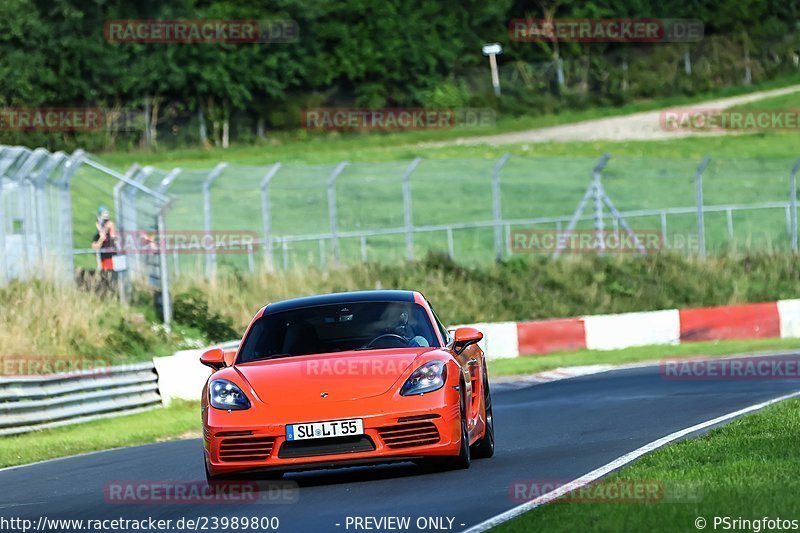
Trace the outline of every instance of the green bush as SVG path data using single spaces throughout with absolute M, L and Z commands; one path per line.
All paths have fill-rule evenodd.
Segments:
M 205 291 L 214 309 L 223 309 L 233 318 L 237 328 L 244 328 L 255 312 L 267 302 L 314 294 L 367 289 L 411 289 L 421 291 L 435 305 L 440 316 L 450 324 L 483 321 L 505 321 L 734 304 L 800 297 L 800 269 L 796 255 L 789 253 L 766 253 L 751 255 L 731 255 L 701 259 L 665 254 L 643 256 L 574 256 L 553 260 L 549 257 L 517 257 L 488 266 L 468 267 L 455 262 L 444 255 L 432 254 L 416 262 L 390 265 L 371 263 L 323 272 L 313 269 L 239 276 L 227 275 L 213 284 L 195 283 L 195 290 Z
M 207 336 L 209 341 L 214 342 L 231 340 L 239 337 L 239 333 L 233 328 L 233 321 L 230 317 L 210 310 L 206 295 L 198 288 L 191 288 L 185 292 L 177 294 L 174 298 L 173 307 L 173 318 L 177 323 L 197 329 Z

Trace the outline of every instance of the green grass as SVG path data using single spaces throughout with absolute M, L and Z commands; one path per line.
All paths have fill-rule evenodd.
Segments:
M 206 345 L 208 339 L 205 333 L 183 324 L 175 324 L 170 332 L 157 323 L 152 297 L 138 291 L 137 302 L 128 306 L 119 305 L 115 294 L 102 297 L 89 290 L 82 290 L 72 285 L 50 280 L 16 280 L 0 288 L 0 355 L 0 363 L 17 372 L 47 373 L 47 362 L 58 360 L 69 369 L 123 364 L 135 361 L 151 360 L 155 356 L 169 355 L 177 350 Z
M 70 455 L 112 448 L 142 444 L 178 438 L 189 435 L 199 437 L 200 433 L 200 415 L 199 404 L 195 402 L 175 402 L 166 408 L 160 408 L 137 414 L 98 420 L 72 426 L 42 430 L 16 436 L 8 436 L 0 438 L 0 468 L 23 464 Z M 198 447 L 198 454 L 202 453 Z
M 634 347 L 625 349 L 604 351 L 596 350 L 581 350 L 573 352 L 561 352 L 544 355 L 532 355 L 509 359 L 494 360 L 489 363 L 490 374 L 496 376 L 529 374 L 563 367 L 602 364 L 619 364 L 654 361 L 663 359 L 698 356 L 725 356 L 762 351 L 800 349 L 800 339 L 750 339 L 688 343 L 677 345 L 665 345 Z
M 612 485 L 618 483 L 659 482 L 666 492 L 673 488 L 688 489 L 677 502 L 608 502 L 554 501 L 492 530 L 503 533 L 535 531 L 664 531 L 695 531 L 695 520 L 700 516 L 707 521 L 706 530 L 723 529 L 721 524 L 714 527 L 714 516 L 759 520 L 763 517 L 797 520 L 797 499 L 800 494 L 800 481 L 796 474 L 800 469 L 800 457 L 797 453 L 798 435 L 800 431 L 800 400 L 793 399 L 771 406 L 758 413 L 751 414 L 712 431 L 705 436 L 673 444 L 644 457 L 603 481 Z M 528 473 L 533 480 L 536 473 Z
M 785 95 L 768 98 L 733 107 L 732 109 L 774 110 L 797 110 L 800 106 L 800 93 L 793 93 Z

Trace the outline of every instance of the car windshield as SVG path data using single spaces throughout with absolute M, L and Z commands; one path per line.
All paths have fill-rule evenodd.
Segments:
M 440 346 L 426 310 L 418 304 L 409 302 L 358 302 L 300 308 L 262 316 L 254 324 L 244 341 L 238 359 L 238 363 L 319 353 L 325 353 L 355 350 Z

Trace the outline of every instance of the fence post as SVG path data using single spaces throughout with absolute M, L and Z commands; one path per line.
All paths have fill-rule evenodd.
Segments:
M 406 246 L 406 259 L 411 262 L 414 258 L 413 235 L 412 200 L 410 181 L 411 175 L 422 160 L 422 158 L 416 158 L 411 163 L 404 173 L 403 178 L 403 191 L 404 213 L 405 234 Z
M 454 238 L 452 226 L 448 226 L 446 232 L 448 251 L 448 255 L 451 260 L 455 260 Z
M 211 195 L 210 190 L 213 183 L 221 173 L 227 166 L 227 163 L 223 162 L 214 167 L 205 178 L 202 185 L 203 189 L 204 232 L 207 235 L 211 233 L 212 221 Z M 216 251 L 214 250 L 206 255 L 206 278 L 209 279 L 213 276 L 216 268 Z
M 116 225 L 118 231 L 124 230 L 131 231 L 137 229 L 134 216 L 135 206 L 129 201 L 130 192 L 127 188 L 130 186 L 124 181 L 120 181 L 113 187 L 113 196 Z M 139 174 L 143 170 L 135 163 L 125 172 L 124 176 L 129 180 L 136 180 Z
M 705 257 L 706 255 L 704 218 L 703 193 L 702 174 L 711 160 L 710 156 L 706 156 L 697 168 L 695 176 L 696 186 L 697 229 L 698 235 L 698 250 L 701 257 Z
M 60 188 L 60 207 L 59 212 L 60 220 L 59 224 L 60 232 L 60 245 L 61 249 L 64 254 L 64 266 L 66 275 L 66 279 L 71 280 L 74 275 L 73 221 L 71 199 L 71 180 L 84 160 L 85 154 L 83 150 L 78 149 L 74 151 L 65 164 L 62 170 L 62 174 L 56 185 Z
M 133 221 L 132 214 L 135 210 L 135 206 L 131 205 L 128 198 L 131 193 L 127 190 L 128 184 L 124 181 L 119 181 L 113 189 L 115 215 L 118 238 L 122 239 L 120 252 L 126 257 L 126 271 L 116 273 L 119 293 L 119 300 L 122 305 L 127 305 L 127 285 L 132 279 L 131 270 L 133 266 L 130 255 L 125 253 L 126 237 L 127 232 L 136 230 L 135 224 L 127 224 Z M 141 170 L 138 164 L 134 163 L 126 172 L 124 175 L 128 180 L 137 180 Z
M 267 173 L 262 180 L 260 185 L 262 208 L 263 234 L 263 242 L 265 258 L 265 267 L 271 272 L 274 268 L 272 249 L 270 194 L 269 189 L 272 180 L 281 167 L 281 163 L 278 162 L 271 166 Z
M 594 207 L 594 223 L 596 242 L 599 248 L 598 255 L 603 255 L 605 250 L 604 226 L 603 201 L 603 192 L 601 180 L 602 176 L 602 171 L 606 164 L 608 159 L 606 158 L 600 162 L 594 167 L 592 179 Z
M 791 220 L 791 242 L 792 250 L 796 252 L 798 249 L 798 234 L 797 211 L 797 174 L 800 169 L 800 158 L 795 163 L 791 171 L 790 188 L 790 198 L 791 210 L 790 214 Z
M 6 220 L 4 212 L 4 192 L 3 181 L 5 174 L 8 170 L 20 156 L 20 152 L 14 149 L 4 149 L 0 158 L 0 286 L 4 285 L 8 278 L 6 259 L 7 254 L 5 236 L 6 224 Z
M 30 185 L 34 182 L 29 177 L 30 173 L 37 167 L 40 161 L 48 156 L 48 151 L 43 148 L 38 148 L 29 155 L 15 175 L 19 183 L 21 210 L 23 219 L 22 238 L 22 258 L 21 273 L 27 273 L 31 271 L 29 252 L 29 234 L 33 226 L 31 214 L 31 204 Z
M 334 265 L 338 266 L 340 262 L 340 252 L 338 238 L 336 189 L 335 186 L 337 178 L 349 163 L 345 161 L 338 165 L 329 176 L 327 182 L 328 205 L 333 254 Z
M 611 156 L 609 153 L 604 153 L 598 160 L 592 171 L 592 181 L 586 190 L 573 214 L 570 218 L 567 226 L 566 233 L 570 234 L 575 230 L 589 201 L 594 195 L 596 201 L 599 192 L 596 188 L 600 181 L 596 179 L 606 165 Z M 562 239 L 558 239 L 558 243 L 552 257 L 557 258 L 562 252 L 564 247 L 561 243 Z M 561 233 L 560 222 L 557 227 Z
M 501 261 L 504 251 L 502 223 L 500 180 L 500 172 L 512 154 L 506 153 L 498 160 L 493 169 L 492 174 L 492 195 L 493 207 L 494 229 L 494 239 L 496 260 Z
M 32 181 L 34 186 L 35 194 L 36 234 L 39 265 L 40 271 L 44 271 L 45 265 L 45 256 L 47 249 L 47 244 L 46 240 L 50 237 L 46 227 L 48 218 L 47 208 L 49 204 L 46 193 L 45 186 L 51 173 L 62 161 L 65 157 L 64 152 L 57 152 L 49 155 L 45 162 L 38 170 Z
M 131 184 L 144 184 L 145 180 L 156 170 L 152 166 L 148 166 L 137 170 L 130 169 L 122 176 L 131 183 L 122 182 L 120 198 L 121 210 L 123 214 L 121 227 L 129 231 L 139 231 L 140 229 L 138 210 L 139 195 L 140 191 Z M 141 272 L 145 270 L 142 265 L 147 263 L 141 254 L 135 254 L 126 256 L 128 273 L 132 276 L 134 270 Z M 175 175 L 165 177 L 173 180 Z M 160 191 L 161 186 L 160 184 L 158 194 L 164 194 Z M 152 222 L 157 227 L 157 220 Z
M 161 299 L 163 320 L 164 326 L 167 331 L 171 330 L 172 311 L 166 249 L 166 238 L 159 238 L 159 276 L 161 284 Z M 157 217 L 157 227 L 158 235 L 163 236 L 166 230 L 164 212 L 168 204 L 164 203 L 159 206 L 159 211 Z
M 6 257 L 7 253 L 5 236 L 6 220 L 4 210 L 4 178 L 5 168 L 0 173 L 0 287 L 6 284 L 7 276 Z M 10 159 L 10 155 L 4 154 L 0 160 L 0 166 L 5 166 L 6 160 Z
M 159 184 L 156 190 L 158 192 L 161 194 L 165 194 L 177 177 L 182 171 L 181 167 L 177 167 L 172 170 L 166 175 L 164 177 Z

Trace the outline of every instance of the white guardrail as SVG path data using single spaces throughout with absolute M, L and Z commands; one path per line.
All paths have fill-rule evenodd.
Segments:
M 109 367 L 57 375 L 0 377 L 0 435 L 13 435 L 35 430 L 55 427 L 122 414 L 129 414 L 158 407 L 163 403 L 157 385 L 158 378 L 153 362 L 148 362 L 116 367 Z
M 169 356 L 154 358 L 152 362 L 147 362 L 50 375 L 0 377 L 0 436 L 12 435 L 126 414 L 133 414 L 169 404 L 173 399 L 199 400 L 202 388 L 211 371 L 198 361 L 203 350 L 185 350 Z M 239 340 L 216 345 L 226 350 L 237 349 Z

